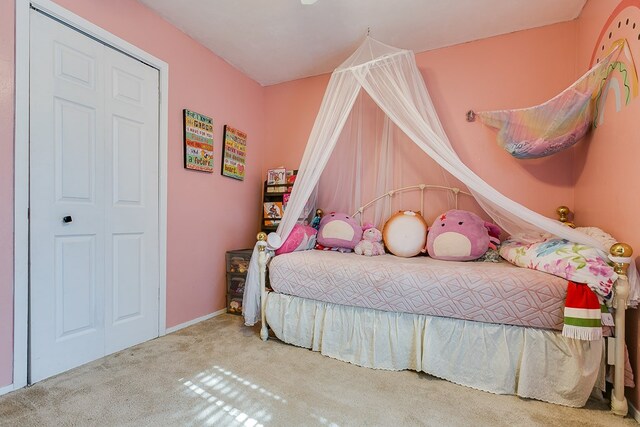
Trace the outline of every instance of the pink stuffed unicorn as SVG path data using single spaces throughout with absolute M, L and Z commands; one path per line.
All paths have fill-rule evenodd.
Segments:
M 367 229 L 363 233 L 362 240 L 357 244 L 354 250 L 355 253 L 360 255 L 371 256 L 381 255 L 385 254 L 384 246 L 381 244 L 382 238 L 382 234 L 377 228 L 372 227 Z

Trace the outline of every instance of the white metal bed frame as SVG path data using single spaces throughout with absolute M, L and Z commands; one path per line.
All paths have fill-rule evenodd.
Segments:
M 393 197 L 400 193 L 405 192 L 419 190 L 421 193 L 420 212 L 424 213 L 425 190 L 440 190 L 449 191 L 454 196 L 454 208 L 458 210 L 458 195 L 462 194 L 473 197 L 471 193 L 462 190 L 456 187 L 452 187 L 436 185 L 421 184 L 404 187 L 397 189 L 391 190 L 361 206 L 357 211 L 353 213 L 352 218 L 359 214 L 361 226 L 363 221 L 362 216 L 364 210 L 373 205 L 380 200 L 387 198 L 388 202 L 388 218 L 393 212 Z
M 619 275 L 618 279 L 614 284 L 614 295 L 613 306 L 615 310 L 615 337 L 608 338 L 607 349 L 613 348 L 613 355 L 608 350 L 607 359 L 608 365 L 614 365 L 613 388 L 611 395 L 611 410 L 615 415 L 626 416 L 628 412 L 627 400 L 624 394 L 625 356 L 625 320 L 630 288 L 627 273 L 633 251 L 630 245 L 623 243 L 615 243 L 610 249 L 609 259 L 614 263 L 614 270 Z M 455 187 L 450 187 L 435 185 L 420 184 L 392 190 L 361 206 L 352 216 L 360 215 L 361 223 L 363 211 L 385 197 L 389 200 L 389 213 L 392 212 L 393 197 L 400 192 L 421 190 L 421 212 L 424 212 L 424 191 L 429 189 L 450 191 L 454 196 L 456 209 L 458 205 L 458 197 L 460 193 L 470 196 L 472 195 Z M 261 327 L 260 336 L 265 342 L 268 338 L 268 330 L 265 316 L 266 298 L 266 269 L 269 257 L 266 233 L 262 232 L 257 235 L 259 253 L 258 257 L 261 295 Z M 568 219 L 569 209 L 561 205 L 557 210 L 561 221 L 569 226 L 574 226 Z

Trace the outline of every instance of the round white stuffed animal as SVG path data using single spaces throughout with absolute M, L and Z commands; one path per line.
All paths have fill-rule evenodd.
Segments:
M 363 233 L 362 240 L 358 243 L 354 249 L 354 251 L 356 254 L 368 256 L 373 256 L 385 254 L 384 248 L 381 242 L 382 238 L 382 233 L 377 229 L 372 227 L 367 229 Z
M 419 212 L 407 211 L 399 211 L 388 219 L 383 228 L 383 238 L 385 246 L 390 253 L 400 257 L 412 257 L 420 254 L 425 245 L 428 227 L 426 222 Z

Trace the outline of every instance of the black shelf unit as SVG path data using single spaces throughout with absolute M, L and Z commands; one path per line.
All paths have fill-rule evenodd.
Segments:
M 266 224 L 271 221 L 279 221 L 283 213 L 285 204 L 284 199 L 286 195 L 290 194 L 293 186 L 293 184 L 286 184 L 268 185 L 266 180 L 263 184 L 263 209 L 261 217 L 261 230 L 267 233 L 271 232 L 275 232 L 277 228 L 277 224 L 273 225 Z M 266 203 L 270 203 L 279 204 L 279 217 L 269 218 L 265 218 L 265 210 Z M 279 189 L 281 188 L 286 189 L 286 191 L 273 191 L 273 189 Z

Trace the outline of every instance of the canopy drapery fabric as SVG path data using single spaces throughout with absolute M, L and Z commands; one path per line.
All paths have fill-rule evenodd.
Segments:
M 456 181 L 401 131 L 365 92 L 361 90 L 328 162 L 323 171 L 318 186 L 317 206 L 326 210 L 354 214 L 365 204 L 392 190 L 424 183 L 446 187 L 462 187 L 461 183 Z M 425 190 L 424 198 L 420 191 L 395 192 L 392 198 L 382 198 L 357 214 L 361 224 L 370 223 L 381 230 L 388 217 L 397 209 L 409 209 L 423 211 L 426 205 L 433 215 L 456 207 L 456 202 L 461 206 L 481 214 L 481 210 L 473 198 L 462 194 L 458 201 L 451 191 Z
M 617 58 L 622 51 L 622 44 L 617 44 L 614 49 L 573 84 L 556 96 L 542 104 L 527 108 L 478 112 L 477 116 L 484 124 L 498 130 L 497 139 L 498 144 L 514 157 L 521 159 L 530 159 L 548 156 L 571 147 L 585 136 L 592 126 L 597 103 L 600 98 L 598 95 L 605 83 Z
M 531 210 L 500 193 L 478 176 L 462 162 L 452 147 L 437 114 L 415 60 L 413 52 L 389 46 L 367 37 L 363 44 L 340 66 L 333 72 L 307 143 L 290 199 L 281 222 L 276 232 L 277 237 L 268 239 L 276 246 L 287 238 L 317 185 L 328 162 L 361 90 L 364 90 L 394 124 L 443 169 L 467 186 L 485 212 L 509 234 L 536 235 L 547 233 L 575 242 L 598 248 L 607 253 L 609 248 L 605 248 L 599 241 Z M 245 288 L 243 306 L 244 324 L 253 325 L 260 319 L 260 285 L 256 246 L 249 268 Z M 629 270 L 632 301 L 639 298 L 637 271 L 633 262 Z

